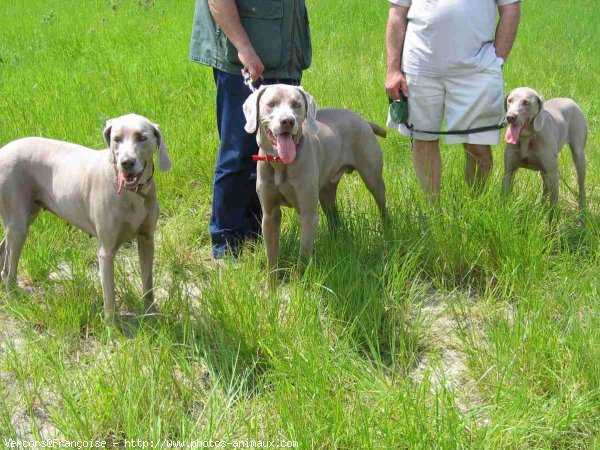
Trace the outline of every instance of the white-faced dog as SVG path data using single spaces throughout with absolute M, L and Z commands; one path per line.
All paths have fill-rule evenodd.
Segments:
M 278 256 L 282 205 L 294 208 L 300 216 L 301 230 L 300 257 L 313 254 L 319 201 L 332 227 L 337 220 L 336 198 L 337 186 L 342 175 L 356 169 L 376 201 L 382 215 L 385 215 L 385 187 L 382 175 L 383 159 L 375 134 L 385 137 L 386 131 L 375 124 L 371 124 L 352 111 L 339 109 L 325 109 L 317 111 L 317 106 L 313 98 L 301 88 L 287 85 L 263 86 L 248 98 L 244 105 L 247 133 L 257 132 L 257 141 L 260 148 L 260 159 L 257 170 L 257 190 L 263 211 L 262 230 L 267 252 L 270 282 L 274 282 Z
M 47 210 L 98 239 L 99 243 L 98 256 L 104 301 L 104 314 L 107 321 L 114 320 L 115 304 L 114 261 L 117 250 L 123 242 L 137 238 L 144 297 L 147 313 L 154 310 L 152 279 L 154 244 L 154 233 L 158 217 L 158 206 L 154 173 L 153 155 L 158 148 L 158 165 L 161 170 L 168 170 L 171 166 L 166 143 L 157 125 L 138 115 L 131 114 L 107 121 L 104 136 L 109 148 L 100 152 L 71 143 L 35 137 L 21 139 L 10 143 L 0 150 L 0 214 L 4 227 L 5 237 L 0 246 L 1 276 L 8 288 L 16 282 L 18 262 L 29 227 L 41 210 Z
M 544 102 L 538 92 L 526 87 L 521 87 L 512 91 L 505 100 L 506 120 L 509 125 L 506 135 L 507 144 L 504 157 L 505 171 L 502 190 L 505 194 L 511 192 L 515 173 L 520 167 L 539 171 L 542 177 L 544 198 L 549 198 L 551 205 L 555 205 L 558 199 L 559 187 L 558 154 L 565 143 L 569 144 L 577 175 L 579 194 L 579 206 L 582 210 L 585 206 L 585 187 L 586 161 L 584 152 L 587 140 L 588 130 L 585 117 L 579 106 L 570 98 L 557 98 Z

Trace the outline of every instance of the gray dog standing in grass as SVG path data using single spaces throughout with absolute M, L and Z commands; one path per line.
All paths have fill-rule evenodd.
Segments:
M 505 99 L 506 119 L 509 127 L 506 133 L 507 144 L 504 157 L 505 169 L 502 190 L 506 195 L 512 191 L 515 173 L 519 167 L 539 171 L 542 177 L 544 198 L 549 198 L 551 206 L 558 202 L 559 185 L 558 153 L 567 142 L 570 146 L 577 177 L 579 193 L 578 203 L 581 209 L 585 209 L 585 182 L 586 168 L 585 149 L 588 132 L 586 120 L 581 108 L 570 98 L 557 98 L 544 102 L 539 94 L 531 88 L 521 87 L 512 91 Z
M 47 210 L 98 239 L 99 243 L 98 257 L 104 301 L 104 313 L 106 321 L 113 321 L 115 313 L 114 261 L 117 250 L 123 242 L 137 238 L 144 297 L 147 312 L 154 310 L 152 278 L 154 247 L 154 233 L 159 213 L 154 175 L 153 153 L 158 149 L 160 170 L 168 170 L 171 166 L 166 143 L 157 125 L 138 115 L 131 114 L 107 121 L 103 136 L 110 148 L 98 151 L 70 143 L 35 137 L 17 140 L 0 149 L 0 213 L 4 227 L 5 237 L 0 246 L 1 277 L 9 289 L 16 281 L 18 262 L 29 227 L 41 209 Z
M 257 139 L 261 156 L 277 157 L 276 161 L 259 161 L 257 171 L 257 190 L 263 211 L 262 230 L 267 253 L 270 285 L 275 281 L 278 255 L 282 205 L 294 208 L 299 215 L 301 224 L 300 269 L 304 258 L 313 254 L 315 235 L 317 227 L 319 201 L 331 227 L 335 226 L 337 218 L 336 195 L 338 184 L 342 175 L 356 169 L 374 198 L 382 215 L 386 215 L 385 187 L 382 175 L 383 163 L 382 152 L 374 134 L 385 137 L 386 133 L 384 129 L 367 121 L 352 111 L 339 109 L 325 109 L 317 111 L 317 106 L 312 96 L 299 87 L 283 85 L 262 86 L 248 98 L 244 105 L 247 133 L 257 132 Z

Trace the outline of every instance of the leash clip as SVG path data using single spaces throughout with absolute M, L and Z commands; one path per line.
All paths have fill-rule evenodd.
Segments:
M 242 73 L 244 81 L 244 83 L 249 89 L 252 93 L 256 92 L 257 88 L 254 85 L 250 73 L 246 68 L 242 69 Z

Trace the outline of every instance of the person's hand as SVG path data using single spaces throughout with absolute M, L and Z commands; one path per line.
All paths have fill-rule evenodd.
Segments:
M 400 92 L 401 90 L 405 97 L 408 97 L 408 87 L 405 75 L 400 70 L 392 72 L 388 72 L 387 75 L 385 85 L 386 92 L 389 98 L 393 100 L 400 100 Z
M 257 81 L 262 78 L 262 75 L 265 69 L 263 64 L 259 57 L 253 48 L 249 47 L 250 48 L 239 50 L 238 53 L 238 57 L 244 68 L 244 69 L 248 71 L 253 81 Z

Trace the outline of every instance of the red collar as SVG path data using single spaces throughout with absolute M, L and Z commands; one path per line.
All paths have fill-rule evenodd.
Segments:
M 263 161 L 277 163 L 283 163 L 282 159 L 281 158 L 277 156 L 268 155 L 262 156 L 264 155 L 252 155 L 252 159 L 255 161 Z
M 263 155 L 258 154 L 260 155 L 252 155 L 253 162 L 254 161 L 261 161 L 273 163 L 281 163 L 285 164 L 282 159 L 278 156 L 273 156 L 267 154 Z M 303 139 L 297 144 L 296 145 L 296 151 L 298 152 L 301 148 L 303 144 Z

